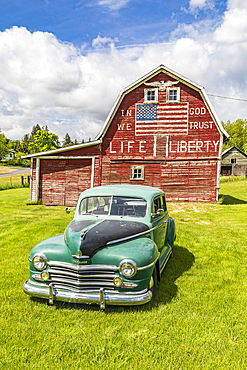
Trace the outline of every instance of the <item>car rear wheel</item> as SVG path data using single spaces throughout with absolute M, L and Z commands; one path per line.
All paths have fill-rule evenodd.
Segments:
M 156 267 L 154 267 L 153 273 L 151 279 L 150 278 L 149 288 L 152 293 L 152 300 L 154 300 L 156 294 L 157 278 L 157 274 Z

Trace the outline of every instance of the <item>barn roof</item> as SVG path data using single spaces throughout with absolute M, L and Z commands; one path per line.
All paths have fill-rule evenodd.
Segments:
M 204 87 L 201 86 L 193 82 L 187 78 L 168 68 L 163 65 L 161 65 L 156 68 L 128 86 L 120 92 L 109 114 L 108 115 L 104 124 L 98 135 L 96 137 L 94 141 L 89 142 L 82 144 L 66 147 L 44 152 L 36 153 L 24 156 L 21 158 L 28 158 L 47 155 L 51 154 L 55 154 L 60 152 L 64 152 L 89 146 L 100 144 L 108 129 L 122 101 L 127 94 L 145 82 L 154 77 L 161 72 L 163 72 L 175 79 L 197 91 L 199 93 L 211 114 L 217 127 L 218 127 L 219 132 L 223 135 L 224 139 L 228 139 L 230 136 L 224 129 L 205 91 Z
M 201 86 L 193 82 L 187 78 L 162 65 L 159 66 L 128 86 L 119 93 L 118 97 L 113 106 L 101 130 L 95 139 L 98 140 L 103 138 L 107 131 L 121 103 L 125 96 L 130 92 L 145 82 L 154 77 L 161 72 L 163 72 L 175 79 L 197 91 L 201 96 L 203 100 L 211 114 L 219 131 L 224 135 L 224 139 L 228 139 L 230 136 L 224 129 L 205 91 L 204 87 Z
M 69 151 L 82 148 L 87 147 L 94 145 L 100 144 L 101 142 L 101 140 L 96 140 L 88 142 L 85 143 L 61 148 L 48 151 L 41 152 L 27 155 L 26 156 L 22 156 L 23 159 L 28 158 L 43 156 L 51 154 L 55 154 L 57 153 Z

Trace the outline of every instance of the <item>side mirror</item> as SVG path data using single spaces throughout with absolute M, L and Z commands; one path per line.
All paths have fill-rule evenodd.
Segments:
M 155 218 L 154 219 L 158 217 L 163 216 L 165 212 L 163 209 L 159 209 L 155 212 L 157 213 L 151 213 L 151 216 Z
M 165 212 L 164 211 L 163 209 L 158 209 L 156 214 L 160 216 L 163 216 Z
M 71 211 L 70 207 L 66 207 L 66 209 L 65 209 L 67 214 L 72 213 L 70 212 L 74 212 L 75 211 Z

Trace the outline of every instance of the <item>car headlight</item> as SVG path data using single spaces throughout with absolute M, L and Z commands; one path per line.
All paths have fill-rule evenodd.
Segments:
M 137 270 L 137 266 L 135 262 L 131 260 L 126 259 L 126 260 L 121 261 L 120 265 L 119 266 L 119 270 L 121 274 L 127 278 L 131 278 L 132 277 L 136 274 Z
M 32 259 L 32 263 L 35 269 L 39 271 L 41 271 L 45 269 L 47 265 L 47 259 L 45 255 L 40 253 L 38 253 L 34 255 Z

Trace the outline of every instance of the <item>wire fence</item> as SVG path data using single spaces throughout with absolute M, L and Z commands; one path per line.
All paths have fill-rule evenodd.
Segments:
M 0 190 L 4 190 L 7 189 L 25 187 L 29 187 L 30 183 L 30 175 L 16 175 L 18 176 L 14 176 L 2 177 L 0 179 Z

